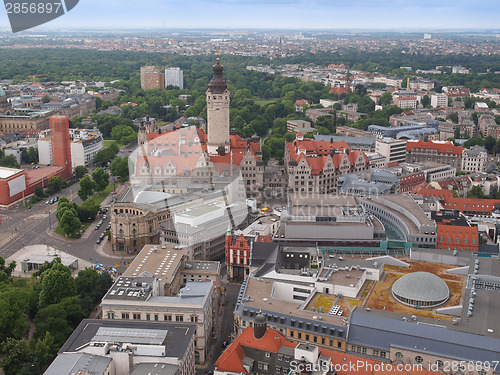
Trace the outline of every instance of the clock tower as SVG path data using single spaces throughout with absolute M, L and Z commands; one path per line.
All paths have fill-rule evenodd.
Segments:
M 226 82 L 223 77 L 223 67 L 219 62 L 219 57 L 213 68 L 213 77 L 208 86 L 207 94 L 207 131 L 208 135 L 207 150 L 210 155 L 230 153 L 229 124 L 229 114 L 230 94 Z

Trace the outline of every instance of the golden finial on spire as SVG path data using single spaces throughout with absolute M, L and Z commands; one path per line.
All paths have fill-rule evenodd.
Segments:
M 216 61 L 219 62 L 219 52 L 215 52 L 216 57 L 217 55 Z

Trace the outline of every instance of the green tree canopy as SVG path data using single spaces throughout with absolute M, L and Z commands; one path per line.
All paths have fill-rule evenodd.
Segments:
M 50 178 L 48 182 L 48 188 L 53 192 L 57 192 L 66 187 L 66 184 L 64 180 L 59 176 L 54 176 Z
M 109 183 L 109 174 L 102 169 L 101 167 L 96 169 L 92 172 L 92 178 L 96 185 L 97 192 L 98 191 L 103 191 Z
M 92 195 L 94 190 L 97 189 L 96 183 L 87 176 L 84 176 L 80 181 L 80 187 L 77 192 L 78 196 L 84 201 L 90 196 Z
M 88 168 L 85 166 L 82 165 L 75 167 L 74 174 L 75 172 L 75 176 L 78 180 L 80 179 L 88 173 Z
M 75 211 L 71 210 L 66 210 L 59 221 L 59 224 L 63 230 L 66 235 L 69 235 L 74 233 L 80 229 L 82 225 L 80 219 L 79 221 L 78 215 Z
M 41 288 L 39 298 L 39 307 L 42 309 L 52 304 L 56 304 L 62 301 L 66 297 L 71 297 L 76 295 L 76 283 L 72 276 L 69 268 L 59 263 L 54 263 L 51 268 L 42 273 L 40 277 Z

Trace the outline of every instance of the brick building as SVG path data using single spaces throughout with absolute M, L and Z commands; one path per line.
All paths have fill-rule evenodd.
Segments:
M 464 216 L 456 212 L 448 210 L 437 212 L 432 212 L 432 218 L 437 222 L 437 241 L 436 248 L 441 250 L 462 251 L 470 251 L 477 252 L 479 247 L 479 236 L 477 226 L 471 226 L 467 221 Z
M 352 151 L 346 142 L 320 141 L 304 138 L 297 134 L 296 141 L 287 143 L 285 147 L 285 168 L 288 181 L 288 191 L 303 191 L 311 193 L 335 193 L 337 190 L 337 181 L 339 177 L 345 174 L 354 173 L 369 170 L 370 166 L 368 157 L 362 151 Z
M 51 116 L 50 119 L 51 141 L 52 155 L 52 166 L 59 166 L 64 168 L 63 179 L 69 179 L 72 175 L 71 148 L 71 144 L 69 132 L 69 121 L 67 116 Z
M 461 170 L 462 166 L 462 155 L 464 148 L 459 146 L 454 146 L 451 142 L 433 141 L 425 141 L 421 140 L 417 141 L 408 140 L 406 150 L 407 150 L 406 161 L 410 163 L 431 161 L 449 165 L 456 168 L 457 170 Z

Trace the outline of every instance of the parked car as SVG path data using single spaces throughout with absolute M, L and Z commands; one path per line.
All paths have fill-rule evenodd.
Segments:
M 101 233 L 100 238 L 101 240 L 104 239 L 105 235 L 105 233 Z
M 98 239 L 97 239 L 96 243 L 99 244 L 101 243 L 102 239 L 100 238 Z

